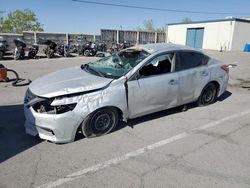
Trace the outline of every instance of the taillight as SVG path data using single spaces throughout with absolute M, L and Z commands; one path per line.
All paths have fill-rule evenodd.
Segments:
M 229 66 L 228 65 L 224 65 L 220 67 L 227 73 L 229 73 Z

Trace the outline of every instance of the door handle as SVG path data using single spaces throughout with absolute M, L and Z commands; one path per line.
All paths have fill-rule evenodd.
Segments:
M 171 85 L 174 85 L 178 82 L 176 80 L 172 79 L 169 81 L 170 86 Z
M 201 76 L 208 76 L 208 72 L 206 71 L 202 71 L 201 74 Z

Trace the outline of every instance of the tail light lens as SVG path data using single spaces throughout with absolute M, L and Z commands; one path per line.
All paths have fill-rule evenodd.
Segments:
M 221 66 L 221 68 L 227 73 L 229 73 L 229 66 L 225 65 Z

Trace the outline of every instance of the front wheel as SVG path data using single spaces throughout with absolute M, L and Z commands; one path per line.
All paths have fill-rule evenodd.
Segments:
M 198 100 L 198 105 L 201 106 L 205 106 L 211 104 L 215 102 L 217 97 L 216 95 L 217 93 L 217 89 L 215 85 L 216 84 L 210 83 L 203 89 L 203 90 Z
M 21 55 L 20 52 L 16 51 L 18 52 L 15 52 L 14 56 L 14 60 L 18 60 L 21 59 Z
M 20 59 L 24 59 L 25 57 L 25 52 L 23 51 L 21 51 L 20 55 Z
M 82 124 L 82 132 L 85 137 L 95 137 L 107 134 L 116 127 L 116 126 L 118 122 L 118 115 L 117 110 L 116 110 L 113 108 L 103 108 L 96 111 L 86 118 Z
M 28 58 L 30 59 L 34 59 L 35 57 L 35 52 L 31 51 L 29 51 L 28 54 Z

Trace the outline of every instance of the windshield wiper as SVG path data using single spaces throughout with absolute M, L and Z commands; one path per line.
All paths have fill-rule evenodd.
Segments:
M 103 77 L 105 77 L 101 72 L 94 69 L 89 66 L 88 64 L 83 64 L 85 65 L 81 65 L 81 68 L 87 71 L 87 72 L 91 72 L 95 74 L 96 75 Z

